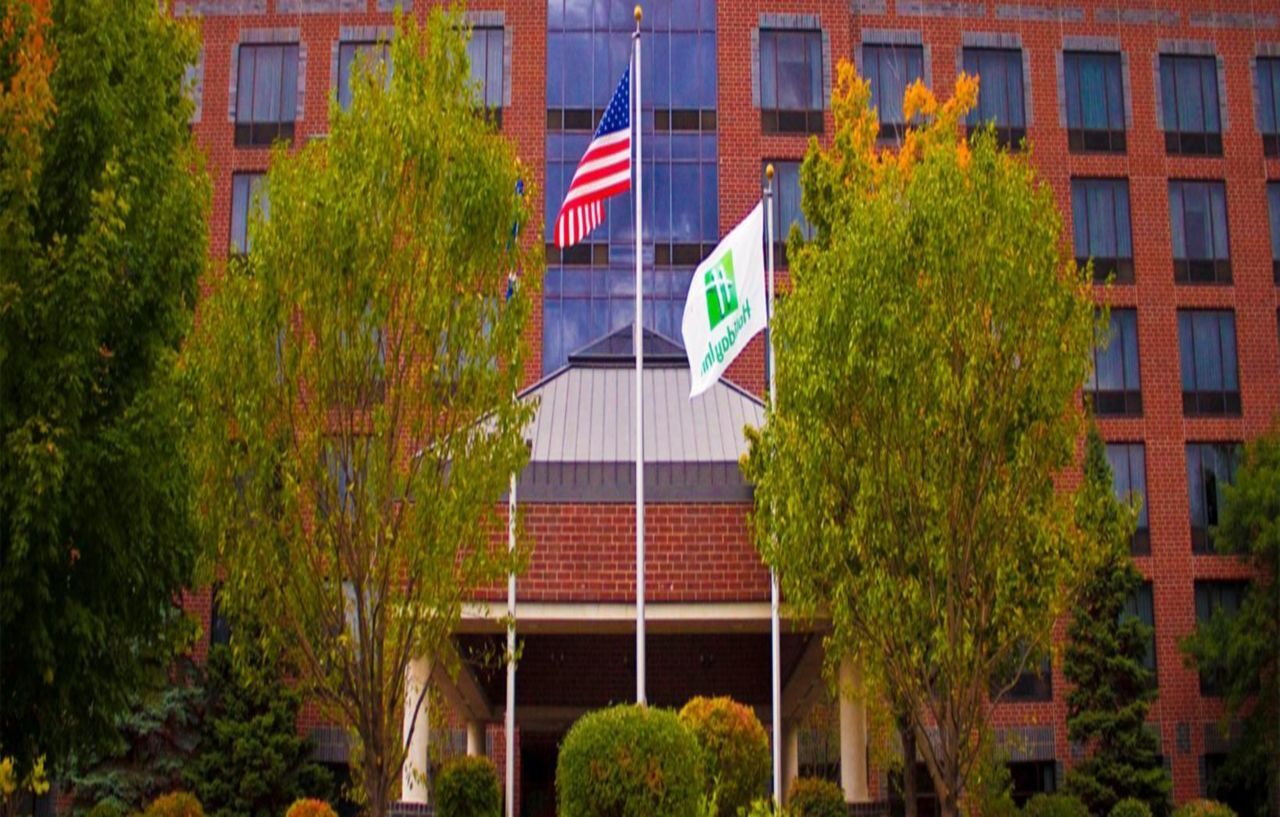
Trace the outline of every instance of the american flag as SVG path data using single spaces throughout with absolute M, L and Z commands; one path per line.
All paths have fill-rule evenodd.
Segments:
M 593 137 L 574 174 L 555 224 L 555 241 L 558 248 L 573 247 L 604 220 L 604 199 L 630 189 L 631 173 L 630 68 L 624 73 Z

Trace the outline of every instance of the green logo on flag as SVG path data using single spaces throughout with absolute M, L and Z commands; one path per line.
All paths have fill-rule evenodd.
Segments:
M 713 330 L 739 308 L 739 303 L 734 273 L 733 254 L 730 248 L 717 263 L 704 273 L 704 284 L 709 326 Z

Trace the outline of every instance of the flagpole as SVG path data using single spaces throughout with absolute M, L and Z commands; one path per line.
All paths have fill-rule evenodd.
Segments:
M 643 276 L 642 268 L 643 248 L 643 193 L 641 75 L 640 29 L 643 9 L 637 4 L 634 11 L 636 26 L 633 36 L 634 72 L 632 79 L 633 114 L 632 121 L 635 150 L 634 172 L 635 176 L 635 313 L 633 337 L 635 356 L 635 406 L 636 572 L 636 698 L 638 704 L 646 704 L 645 594 L 644 491 L 643 374 Z
M 780 649 L 780 593 L 776 571 L 770 569 L 771 612 L 771 706 L 773 741 L 773 794 L 776 803 L 781 806 L 783 802 L 781 684 Z M 772 325 L 774 317 L 774 297 L 775 281 L 773 227 L 773 188 L 774 165 L 768 164 L 766 168 L 766 183 L 764 191 L 766 224 L 766 258 L 767 292 L 769 325 L 766 329 L 768 342 L 766 351 L 769 369 L 769 402 L 776 407 L 776 365 L 773 348 Z
M 516 666 L 515 662 L 516 642 L 515 624 L 516 610 L 516 575 L 512 571 L 508 576 L 507 601 L 507 661 L 506 684 L 506 710 L 504 718 L 505 746 L 505 817 L 515 817 L 514 804 L 515 769 L 514 752 Z M 517 479 L 514 470 L 510 478 L 508 521 L 508 553 L 514 553 L 516 541 Z

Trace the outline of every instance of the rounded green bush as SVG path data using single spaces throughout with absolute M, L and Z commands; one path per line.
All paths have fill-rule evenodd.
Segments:
M 1090 817 L 1088 810 L 1080 800 L 1070 795 L 1064 794 L 1038 794 L 1030 799 L 1026 804 L 1023 810 L 1024 817 Z
M 1127 798 L 1120 801 L 1114 806 L 1110 812 L 1109 817 L 1152 817 L 1152 813 L 1149 807 L 1145 802 L 1132 798 Z
M 1173 817 L 1237 817 L 1236 813 L 1228 806 L 1217 801 L 1198 799 L 1185 803 L 1174 811 Z
M 568 732 L 559 752 L 556 779 L 559 817 L 696 817 L 704 788 L 699 747 L 693 735 L 682 725 L 675 712 L 638 705 L 624 705 L 589 713 L 578 720 Z
M 293 802 L 287 810 L 284 817 L 337 817 L 336 813 L 330 804 L 326 801 L 313 798 L 299 798 Z
M 826 780 L 815 778 L 799 778 L 794 781 L 790 790 L 787 806 L 793 817 L 847 817 L 848 808 L 845 802 L 842 790 L 835 784 Z
M 719 817 L 733 817 L 765 793 L 770 770 L 769 742 L 767 734 L 752 709 L 727 697 L 708 698 L 699 696 L 690 700 L 679 713 L 680 720 L 693 734 L 702 753 L 705 783 L 708 797 L 714 796 Z
M 502 808 L 501 794 L 497 772 L 493 764 L 487 757 L 477 756 L 455 758 L 444 765 L 436 781 L 436 814 L 440 817 L 500 817 Z
M 187 792 L 178 791 L 159 796 L 149 805 L 143 813 L 143 817 L 204 817 L 203 807 L 195 796 Z
M 117 800 L 113 798 L 107 798 L 98 802 L 86 810 L 84 817 L 125 817 L 126 813 L 125 807 Z

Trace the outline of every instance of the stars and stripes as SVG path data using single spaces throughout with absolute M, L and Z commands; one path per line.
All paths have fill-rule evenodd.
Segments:
M 587 149 L 576 170 L 555 223 L 555 242 L 558 248 L 573 247 L 604 220 L 604 199 L 631 189 L 631 144 L 630 67 L 624 74 Z

